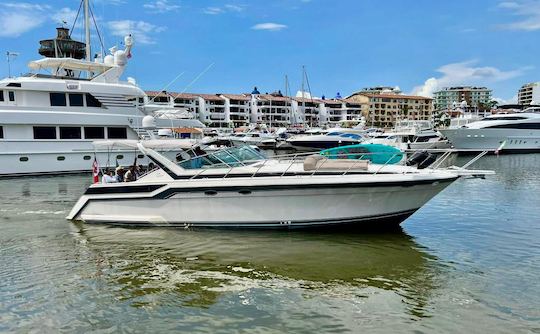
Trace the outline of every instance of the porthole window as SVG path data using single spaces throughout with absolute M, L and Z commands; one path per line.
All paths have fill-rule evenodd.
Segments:
M 82 157 L 84 158 L 82 159 L 86 160 L 90 160 L 91 158 L 92 157 L 87 155 Z
M 59 161 L 64 161 L 65 160 L 65 156 L 58 156 L 57 159 Z
M 21 157 L 20 156 L 19 161 L 24 162 L 26 162 L 30 159 L 27 157 Z
M 144 155 L 143 154 L 140 154 L 136 157 L 140 159 L 144 158 Z
M 117 154 L 116 159 L 120 160 L 124 158 L 124 156 L 122 155 L 118 155 Z

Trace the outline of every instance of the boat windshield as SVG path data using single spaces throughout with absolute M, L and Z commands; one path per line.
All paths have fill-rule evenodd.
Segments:
M 330 132 L 332 133 L 328 133 L 327 136 L 340 136 L 344 133 L 336 132 Z
M 249 165 L 258 161 L 267 159 L 265 154 L 250 146 L 242 146 L 240 147 L 232 147 L 201 155 L 196 155 L 184 160 L 178 162 L 178 165 L 186 169 L 212 168 L 235 167 Z

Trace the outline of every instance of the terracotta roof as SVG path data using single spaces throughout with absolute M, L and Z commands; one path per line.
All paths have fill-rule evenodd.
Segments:
M 315 98 L 312 99 L 312 98 L 293 97 L 292 99 L 299 102 L 311 103 L 309 102 L 318 103 L 316 104 L 322 103 L 323 100 Z
M 176 99 L 193 99 L 197 97 L 198 95 L 190 93 L 182 93 L 170 92 L 170 95 Z
M 201 134 L 204 132 L 200 129 L 196 128 L 189 128 L 183 127 L 185 128 L 172 128 L 173 132 L 178 133 L 188 133 L 197 134 Z
M 145 93 L 149 96 L 155 96 L 159 95 L 161 96 L 165 96 L 169 93 L 168 92 L 158 91 L 145 91 Z
M 262 94 L 258 96 L 260 98 L 258 99 L 269 101 L 284 101 L 286 102 L 291 100 L 291 98 L 289 97 L 279 96 L 275 96 L 267 94 Z
M 242 100 L 247 101 L 251 99 L 251 95 L 249 94 L 222 94 L 222 96 L 223 96 L 230 99 L 237 100 Z
M 426 100 L 433 100 L 432 98 L 421 96 L 410 95 L 392 94 L 378 94 L 363 93 L 358 95 L 364 95 L 370 97 L 384 98 L 397 99 L 407 99 Z
M 219 96 L 215 94 L 193 94 L 200 97 L 201 97 L 206 100 L 223 101 L 224 99 Z

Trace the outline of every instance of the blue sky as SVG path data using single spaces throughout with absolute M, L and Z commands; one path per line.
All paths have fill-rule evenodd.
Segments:
M 134 77 L 143 89 L 160 90 L 179 74 L 185 72 L 168 90 L 181 91 L 212 63 L 211 68 L 198 80 L 186 89 L 191 92 L 250 92 L 255 84 L 264 93 L 284 88 L 284 76 L 288 75 L 292 93 L 301 88 L 301 66 L 306 66 L 312 92 L 315 96 L 334 96 L 336 92 L 346 95 L 363 87 L 378 85 L 398 86 L 406 93 L 429 95 L 436 89 L 450 85 L 484 85 L 493 89 L 495 98 L 511 101 L 522 83 L 540 80 L 538 61 L 540 53 L 540 1 L 518 0 L 514 1 L 480 0 L 469 1 L 397 0 L 224 0 L 159 0 L 124 1 L 120 0 L 92 0 L 96 17 L 107 48 L 120 43 L 124 34 L 131 32 L 135 39 L 134 53 L 125 75 Z M 0 4 L 0 52 L 13 51 L 21 53 L 12 63 L 12 73 L 25 73 L 27 61 L 38 58 L 38 40 L 52 37 L 57 23 L 64 19 L 71 25 L 79 5 L 79 0 L 60 1 L 56 0 L 16 1 L 3 0 Z M 7 77 L 7 65 L 4 59 L 0 74 Z M 74 32 L 74 38 L 81 38 L 80 28 Z

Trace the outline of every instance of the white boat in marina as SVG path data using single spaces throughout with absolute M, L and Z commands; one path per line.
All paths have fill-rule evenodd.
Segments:
M 365 142 L 367 143 L 389 145 L 397 148 L 403 151 L 436 150 L 447 149 L 451 147 L 450 143 L 445 139 L 441 138 L 441 136 L 438 132 L 434 130 L 430 121 L 422 120 L 401 120 L 396 123 L 396 125 L 392 131 L 384 132 L 374 132 L 369 134 L 369 138 Z
M 442 170 L 429 168 L 419 169 L 410 166 L 372 164 L 366 160 L 331 160 L 320 155 L 311 155 L 300 161 L 289 158 L 277 159 L 251 159 L 231 151 L 223 153 L 214 165 L 215 154 L 193 158 L 199 160 L 193 168 L 184 168 L 151 149 L 143 142 L 138 142 L 136 147 L 161 168 L 128 183 L 96 184 L 89 187 L 70 212 L 66 219 L 95 223 L 108 223 L 117 225 L 183 227 L 275 228 L 337 227 L 347 225 L 359 227 L 371 225 L 379 227 L 399 224 L 459 177 L 465 175 L 486 175 L 489 171 L 475 171 L 459 168 Z
M 279 137 L 279 132 L 271 132 L 264 124 L 251 127 L 242 132 L 237 132 L 229 135 L 221 136 L 220 139 L 224 140 L 228 140 L 234 145 L 254 145 L 263 148 L 275 148 Z
M 501 113 L 485 117 L 482 120 L 466 124 L 460 128 L 452 129 L 444 129 L 440 131 L 453 145 L 457 150 L 472 151 L 496 150 L 502 153 L 519 153 L 540 152 L 540 108 L 532 107 L 519 112 L 504 114 Z
M 327 131 L 322 134 L 300 135 L 289 138 L 286 141 L 291 147 L 299 151 L 308 151 L 308 152 L 342 146 L 357 144 L 363 141 L 364 139 L 360 134 L 347 132 L 348 131 Z
M 0 176 L 40 175 L 88 171 L 96 155 L 98 161 L 106 161 L 110 152 L 96 151 L 92 145 L 93 140 L 106 139 L 128 139 L 151 138 L 161 129 L 169 128 L 204 127 L 199 121 L 167 113 L 162 105 L 154 105 L 132 79 L 125 81 L 119 80 L 128 63 L 133 43 L 131 35 L 124 38 L 125 49 L 111 48 L 110 54 L 91 62 L 89 25 L 86 24 L 87 37 L 86 44 L 70 39 L 68 29 L 58 28 L 58 35 L 55 39 L 42 41 L 40 52 L 45 58 L 30 62 L 28 67 L 36 73 L 20 77 L 0 79 Z M 121 149 L 116 151 L 113 160 L 123 165 L 132 164 L 137 156 L 132 150 Z M 151 118 L 152 127 L 148 128 L 142 123 L 146 116 Z M 137 163 L 145 164 L 145 158 L 141 155 Z M 85 17 L 88 24 L 90 14 L 86 11 Z M 38 74 L 42 69 L 51 74 Z

